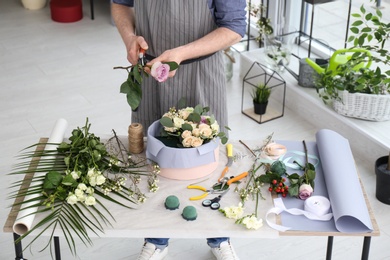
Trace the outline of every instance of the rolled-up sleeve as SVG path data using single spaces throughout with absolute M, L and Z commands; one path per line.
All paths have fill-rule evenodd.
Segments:
M 135 6 L 134 5 L 134 0 L 113 0 L 113 3 L 124 5 L 131 7 Z
M 246 4 L 246 0 L 209 0 L 208 2 L 210 10 L 214 16 L 216 23 L 218 27 L 224 27 L 229 29 L 239 34 L 243 37 L 246 31 L 246 10 L 245 12 Z

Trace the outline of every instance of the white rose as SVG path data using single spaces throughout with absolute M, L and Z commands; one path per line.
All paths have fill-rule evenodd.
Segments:
M 89 194 L 93 194 L 94 193 L 94 189 L 92 187 L 88 187 L 85 192 L 85 193 Z
M 81 189 L 76 189 L 74 192 L 74 193 L 78 198 L 84 195 L 84 191 L 80 190 Z
M 217 133 L 219 133 L 220 130 L 219 125 L 216 120 L 211 126 L 210 126 L 213 131 Z
M 192 135 L 191 131 L 187 130 L 185 130 L 181 135 L 181 136 L 184 140 L 186 137 L 192 136 Z
M 69 194 L 66 200 L 67 200 L 67 203 L 72 205 L 77 203 L 78 201 L 78 199 L 76 195 L 72 193 L 69 193 Z
M 97 182 L 96 177 L 98 176 L 94 175 L 92 176 L 90 176 L 89 179 L 89 184 L 94 187 L 95 185 L 96 187 Z
M 174 118 L 173 121 L 174 127 L 178 128 L 182 128 L 181 127 L 185 122 L 183 119 L 179 118 Z
M 96 183 L 97 185 L 101 185 L 105 182 L 106 178 L 102 175 L 98 175 L 96 178 Z
M 245 225 L 247 229 L 254 229 L 256 230 L 263 226 L 262 219 L 260 219 L 258 220 L 253 214 L 252 216 L 246 217 L 243 219 L 242 223 Z
M 89 206 L 95 205 L 96 204 L 96 200 L 95 197 L 91 196 L 87 196 L 85 200 L 85 204 Z
M 87 187 L 84 183 L 80 183 L 79 185 L 78 183 L 77 189 L 84 191 L 88 188 Z
M 95 169 L 94 168 L 90 168 L 87 173 L 87 177 L 88 175 L 89 177 L 95 175 Z
M 227 218 L 234 219 L 236 220 L 242 217 L 244 210 L 241 206 L 240 204 L 238 207 L 233 207 L 235 206 L 229 207 L 225 207 L 224 209 L 224 213 Z
M 192 139 L 191 146 L 194 147 L 198 147 L 202 145 L 203 144 L 203 140 L 202 139 L 197 137 L 193 137 Z
M 76 180 L 77 179 L 80 177 L 79 174 L 79 172 L 73 171 L 69 174 L 71 174 L 72 178 Z
M 193 137 L 191 136 L 184 138 L 182 142 L 182 145 L 185 147 L 191 147 Z

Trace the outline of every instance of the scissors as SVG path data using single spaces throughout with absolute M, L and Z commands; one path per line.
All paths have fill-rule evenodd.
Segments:
M 189 189 L 197 189 L 205 192 L 201 195 L 188 198 L 191 200 L 199 200 L 209 195 L 210 194 L 219 194 L 225 192 L 220 190 L 207 189 L 201 186 L 197 185 L 190 185 L 186 187 Z
M 218 196 L 210 200 L 210 199 L 203 200 L 202 205 L 205 207 L 209 207 L 213 210 L 216 210 L 220 208 L 220 205 L 219 201 L 221 200 L 222 196 L 226 194 L 229 190 L 228 188 L 227 190 L 226 190 Z

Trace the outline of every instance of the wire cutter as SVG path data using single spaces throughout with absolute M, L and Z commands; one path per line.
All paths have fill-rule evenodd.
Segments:
M 201 186 L 197 185 L 190 185 L 186 187 L 189 189 L 196 189 L 200 190 L 204 192 L 202 195 L 192 197 L 188 198 L 192 201 L 193 200 L 199 200 L 203 198 L 204 198 L 210 194 L 220 194 L 224 192 L 224 191 L 219 190 L 207 189 Z
M 222 172 L 222 173 L 219 179 L 218 178 L 218 182 L 213 185 L 213 189 L 218 190 L 223 190 L 225 186 L 226 187 L 229 188 L 230 184 L 242 179 L 248 175 L 248 172 L 244 172 L 237 176 L 233 177 L 224 177 L 227 171 L 225 171 L 226 167 Z

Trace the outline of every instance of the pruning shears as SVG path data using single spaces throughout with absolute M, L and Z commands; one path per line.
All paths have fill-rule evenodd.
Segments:
M 248 172 L 244 172 L 237 176 L 233 177 L 224 177 L 227 171 L 225 171 L 226 167 L 222 172 L 222 173 L 219 179 L 218 178 L 218 182 L 213 185 L 213 188 L 217 190 L 223 190 L 223 188 L 227 185 L 228 188 L 231 184 L 244 178 L 248 175 Z

